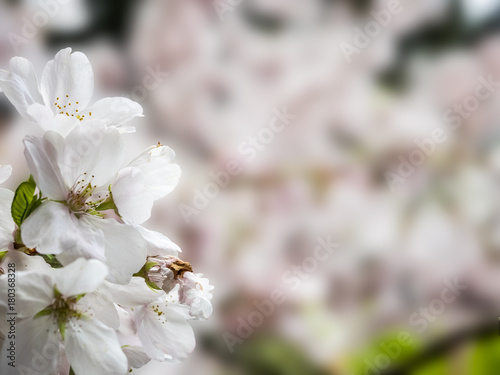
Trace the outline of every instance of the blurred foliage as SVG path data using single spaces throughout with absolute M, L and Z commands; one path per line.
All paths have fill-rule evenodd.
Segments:
M 328 375 L 329 372 L 315 364 L 303 350 L 303 349 L 282 338 L 267 336 L 253 336 L 237 347 L 234 353 L 230 355 L 224 344 L 220 342 L 218 334 L 203 337 L 200 343 L 205 349 L 213 355 L 222 359 L 225 364 L 222 368 L 226 369 L 220 374 L 244 375 Z
M 467 369 L 467 374 L 482 375 L 487 375 L 500 374 L 500 336 L 493 336 L 474 344 L 473 345 L 470 357 L 466 367 Z
M 354 375 L 364 375 L 367 367 L 366 361 L 373 363 L 380 354 L 387 355 L 381 346 L 382 344 L 389 345 L 395 344 L 399 345 L 401 352 L 395 359 L 391 358 L 390 367 L 397 367 L 416 357 L 421 349 L 422 346 L 419 342 L 417 337 L 410 335 L 411 344 L 406 346 L 401 344 L 398 340 L 398 337 L 401 331 L 393 331 L 384 334 L 378 337 L 369 345 L 356 354 L 354 357 L 349 360 L 351 370 Z
M 439 375 L 450 374 L 450 363 L 443 358 L 440 358 L 426 364 L 422 367 L 412 372 L 412 375 Z
M 248 345 L 243 345 L 235 354 L 237 357 L 238 361 L 245 370 L 245 374 L 252 375 L 256 374 L 263 375 L 324 375 L 327 373 L 320 369 L 310 361 L 306 355 L 297 347 L 290 343 L 276 338 L 266 337 L 262 337 L 248 342 Z
M 402 352 L 396 359 L 391 359 L 390 366 L 386 369 L 379 369 L 379 375 L 500 375 L 500 337 L 490 329 L 486 334 L 480 329 L 475 332 L 475 338 L 467 335 L 459 335 L 439 341 L 432 345 L 420 343 L 417 337 L 412 337 L 413 341 L 410 346 L 401 346 Z M 398 342 L 398 332 L 381 336 L 351 358 L 349 362 L 350 372 L 346 372 L 355 375 L 376 374 L 372 371 L 367 371 L 367 361 L 373 362 L 377 356 L 384 353 L 380 343 L 393 343 Z
M 456 351 L 452 351 L 444 356 L 439 357 L 428 362 L 424 362 L 420 367 L 408 373 L 410 375 L 495 375 L 500 374 L 500 337 L 496 336 L 492 336 L 478 341 L 466 344 L 464 348 L 460 348 Z M 456 353 L 463 350 L 466 353 Z

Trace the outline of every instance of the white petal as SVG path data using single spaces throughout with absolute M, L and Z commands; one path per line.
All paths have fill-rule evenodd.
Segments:
M 180 290 L 180 302 L 189 306 L 190 310 L 189 312 L 192 317 L 196 319 L 208 319 L 213 312 L 213 308 L 211 302 L 212 296 L 211 292 L 214 288 L 209 282 L 208 278 L 203 278 L 203 274 L 195 274 L 191 272 L 186 272 L 180 280 L 181 287 Z
M 142 348 L 138 347 L 133 347 L 129 346 L 122 349 L 127 357 L 129 368 L 133 368 L 137 369 L 142 367 L 151 361 L 151 358 L 146 354 Z
M 0 249 L 3 249 L 13 243 L 13 232 L 15 229 L 15 224 L 11 216 L 11 207 L 14 194 L 13 192 L 7 189 L 0 189 Z
M 149 230 L 141 226 L 137 225 L 135 227 L 143 237 L 146 241 L 148 250 L 148 256 L 155 256 L 159 255 L 166 256 L 177 256 L 181 251 L 180 247 L 164 235 L 160 233 L 155 231 Z
M 146 305 L 164 295 L 164 291 L 156 291 L 149 288 L 146 284 L 144 279 L 140 277 L 133 277 L 128 285 L 122 285 L 114 284 L 107 282 L 104 285 L 106 292 L 110 294 L 114 302 L 122 306 L 127 306 L 129 307 Z
M 93 259 L 84 259 L 80 258 L 65 267 L 54 270 L 54 282 L 60 292 L 65 296 L 74 296 L 95 291 L 100 284 L 102 284 L 108 273 L 108 270 L 105 264 L 100 261 Z
M 113 219 L 102 219 L 89 217 L 88 220 L 94 228 L 101 230 L 104 235 L 106 264 L 109 268 L 109 274 L 107 280 L 119 284 L 127 284 L 131 279 L 133 274 L 139 271 L 145 263 L 147 252 L 146 243 L 140 234 L 131 226 L 120 223 Z
M 65 184 L 58 165 L 57 166 L 58 153 L 57 148 L 59 148 L 64 141 L 62 137 L 56 133 L 50 132 L 43 138 L 31 137 L 29 136 L 24 139 L 25 151 L 24 153 L 30 170 L 36 182 L 39 189 L 49 198 L 55 200 L 65 200 L 69 190 Z
M 2 184 L 4 182 L 11 176 L 12 172 L 12 166 L 8 165 L 2 165 L 4 166 L 0 166 L 0 184 Z
M 77 307 L 80 311 L 90 311 L 94 319 L 98 320 L 114 330 L 118 330 L 120 323 L 118 313 L 116 308 L 109 296 L 99 289 L 91 293 L 87 294 L 78 302 Z
M 91 65 L 87 58 L 84 54 L 79 52 L 71 53 L 71 48 L 67 48 L 60 51 L 56 54 L 55 59 L 48 62 L 43 72 L 41 82 L 41 89 L 44 100 L 46 106 L 56 109 L 55 102 L 62 106 L 71 103 L 74 105 L 78 102 L 79 108 L 84 109 L 88 104 L 92 96 L 94 88 L 94 77 Z
M 54 123 L 54 114 L 52 110 L 48 107 L 40 103 L 36 103 L 31 105 L 27 108 L 27 112 L 42 128 L 42 129 L 46 131 L 51 130 L 57 130 Z
M 92 117 L 101 120 L 108 126 L 114 126 L 118 127 L 138 116 L 142 116 L 143 110 L 141 106 L 138 103 L 126 98 L 118 97 L 106 98 L 100 100 L 88 107 L 86 111 L 92 113 Z
M 26 271 L 16 273 L 16 301 L 15 306 L 9 308 L 9 312 L 17 312 L 17 318 L 30 318 L 50 305 L 54 296 L 53 289 L 53 282 L 51 276 L 46 273 L 41 273 L 34 271 Z M 8 276 L 4 275 L 0 277 L 0 294 L 1 298 L 0 303 L 5 306 L 8 300 L 7 295 L 9 291 Z
M 160 361 L 166 359 L 172 361 L 178 361 L 186 358 L 188 353 L 192 352 L 195 347 L 195 340 L 194 333 L 190 325 L 186 319 L 188 315 L 186 306 L 177 305 L 175 306 L 160 302 L 158 303 L 154 302 L 148 306 L 141 309 L 144 310 L 137 313 L 144 316 L 141 322 L 138 326 L 138 333 L 146 353 L 153 359 Z M 157 311 L 162 312 L 160 317 Z
M 16 272 L 23 271 L 36 271 L 39 273 L 51 273 L 52 269 L 50 265 L 40 256 L 34 255 L 31 256 L 26 254 L 21 251 L 11 250 L 7 252 L 0 265 L 0 268 L 7 269 L 9 263 L 15 263 Z
M 119 328 L 117 334 L 121 347 L 128 346 L 136 346 L 140 347 L 142 346 L 138 337 L 136 328 L 135 323 L 133 319 L 131 307 L 126 309 L 122 307 L 117 305 L 117 310 L 119 317 Z
M 61 135 L 65 136 L 75 127 L 81 122 L 76 118 L 58 114 L 54 118 L 54 114 L 50 108 L 44 105 L 36 103 L 28 107 L 27 112 L 42 128 L 45 131 L 55 131 Z
M 128 371 L 127 359 L 119 344 L 115 331 L 100 322 L 96 320 L 83 318 L 79 320 L 73 321 L 66 326 L 66 334 L 64 343 L 68 360 L 76 374 L 94 374 L 123 375 Z
M 124 139 L 116 129 L 105 129 L 101 123 L 97 121 L 87 121 L 84 125 L 75 127 L 68 135 L 58 156 L 58 164 L 67 185 L 71 186 L 85 174 L 88 179 L 94 176 L 91 183 L 98 186 L 108 183 L 122 165 L 125 149 Z
M 141 169 L 145 177 L 148 189 L 156 200 L 171 192 L 177 185 L 180 179 L 181 173 L 180 167 L 176 164 L 172 163 L 175 157 L 174 151 L 170 148 L 166 146 L 154 146 L 147 149 L 128 165 Z
M 3 375 L 17 375 L 21 374 L 32 375 L 49 375 L 56 373 L 60 350 L 59 345 L 60 339 L 60 335 L 51 316 L 43 316 L 35 319 L 20 320 L 16 322 L 16 368 L 8 366 L 8 358 L 7 358 L 10 340 L 5 340 L 2 350 L 0 361 L 0 373 Z
M 23 243 L 29 248 L 36 248 L 39 253 L 46 254 L 59 254 L 68 251 L 76 257 L 83 257 L 104 260 L 104 235 L 97 229 L 93 228 L 83 220 L 79 220 L 75 215 L 71 213 L 65 204 L 49 201 L 44 203 L 33 212 L 22 224 L 21 229 Z M 66 259 L 65 263 L 72 260 Z M 60 261 L 64 261 L 61 256 Z
M 114 202 L 121 217 L 130 224 L 140 224 L 146 221 L 151 215 L 154 199 L 147 187 L 145 176 L 138 168 L 132 167 L 127 167 L 118 172 L 116 179 L 111 188 Z
M 27 60 L 20 57 L 15 57 L 10 60 L 10 72 L 0 70 L 0 87 L 3 91 L 9 100 L 23 117 L 29 118 L 27 112 L 27 108 L 34 103 L 41 103 L 43 102 L 41 93 L 40 93 L 38 80 L 32 64 Z

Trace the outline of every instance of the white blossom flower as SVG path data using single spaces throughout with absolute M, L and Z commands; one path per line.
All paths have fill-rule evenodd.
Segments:
M 118 285 L 106 283 L 113 300 L 122 307 L 129 316 L 121 317 L 121 321 L 128 321 L 128 328 L 120 327 L 119 333 L 122 341 L 135 348 L 135 355 L 142 351 L 150 358 L 157 361 L 177 361 L 185 359 L 189 353 L 193 351 L 195 346 L 195 339 L 193 330 L 188 321 L 191 317 L 189 313 L 189 307 L 179 302 L 177 286 L 168 294 L 163 291 L 150 289 L 146 284 L 143 278 L 134 277 L 128 285 Z
M 175 290 L 169 294 L 165 294 L 156 300 L 133 310 L 133 317 L 137 330 L 137 334 L 141 341 L 144 351 L 151 358 L 157 361 L 177 361 L 184 360 L 194 349 L 196 344 L 193 330 L 188 321 L 190 318 L 189 311 L 189 307 L 179 303 L 178 296 Z
M 16 368 L 8 365 L 9 341 L 4 342 L 0 364 L 1 373 L 7 375 L 20 373 L 46 375 L 54 373 L 59 366 L 60 358 L 60 344 L 64 347 L 65 356 L 76 374 L 109 374 L 124 375 L 127 370 L 127 359 L 121 348 L 115 331 L 98 320 L 93 318 L 92 313 L 83 302 L 87 298 L 85 294 L 93 292 L 104 280 L 108 271 L 104 264 L 96 260 L 80 259 L 63 268 L 53 269 L 49 272 L 26 271 L 17 273 L 16 313 L 16 326 L 17 330 L 16 341 Z M 6 284 L 1 290 L 2 298 L 0 303 L 7 309 Z M 0 277 L 0 283 L 7 283 L 7 275 Z
M 55 132 L 46 132 L 44 138 L 28 137 L 24 141 L 26 149 L 25 153 L 29 167 L 38 187 L 49 200 L 43 202 L 21 225 L 22 242 L 29 248 L 35 248 L 41 254 L 55 254 L 63 264 L 67 264 L 80 257 L 98 259 L 106 262 L 111 271 L 108 280 L 119 283 L 127 283 L 135 272 L 141 268 L 146 258 L 146 243 L 142 236 L 132 226 L 121 223 L 113 219 L 103 218 L 97 208 L 109 198 L 109 182 L 119 169 L 122 162 L 124 150 L 123 139 L 115 129 L 102 129 L 91 121 L 84 127 L 77 127 L 65 138 Z
M 212 312 L 212 287 L 203 275 L 194 273 L 190 264 L 177 258 L 182 249 L 163 234 L 145 228 L 141 225 L 150 218 L 154 202 L 171 192 L 180 181 L 181 169 L 174 161 L 175 151 L 159 143 L 145 150 L 129 163 L 124 165 L 125 146 L 123 133 L 136 130 L 124 124 L 142 114 L 142 106 L 126 98 L 105 98 L 89 106 L 95 88 L 92 68 L 86 56 L 68 48 L 62 50 L 47 64 L 39 82 L 32 64 L 24 58 L 17 57 L 10 60 L 10 71 L 0 70 L 0 88 L 24 118 L 37 122 L 44 131 L 43 137 L 27 136 L 24 140 L 26 160 L 32 176 L 14 192 L 0 188 L 0 316 L 15 311 L 16 337 L 16 364 L 12 367 L 11 343 L 5 338 L 10 329 L 8 320 L 0 321 L 0 373 L 7 375 L 22 374 L 51 375 L 73 373 L 123 375 L 132 369 L 142 367 L 151 360 L 175 362 L 186 358 L 195 346 L 195 336 L 189 320 L 208 318 Z M 11 264 L 15 264 L 15 305 L 9 304 L 12 285 Z M 0 166 L 0 184 L 10 177 L 11 166 Z
M 0 88 L 22 116 L 28 119 L 36 121 L 45 130 L 55 130 L 65 135 L 81 122 L 85 122 L 91 119 L 101 120 L 104 125 L 118 128 L 122 131 L 130 132 L 135 130 L 131 127 L 126 128 L 121 126 L 135 117 L 142 115 L 142 107 L 137 103 L 129 99 L 120 97 L 102 99 L 89 106 L 94 90 L 94 76 L 91 64 L 83 53 L 79 52 L 71 53 L 71 48 L 66 48 L 57 53 L 54 60 L 48 62 L 39 81 L 32 64 L 27 60 L 21 57 L 13 57 L 10 62 L 10 71 L 0 70 Z

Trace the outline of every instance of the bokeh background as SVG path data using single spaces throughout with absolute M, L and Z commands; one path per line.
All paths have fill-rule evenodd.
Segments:
M 448 129 L 442 114 L 474 92 L 479 76 L 500 78 L 500 0 L 424 0 L 402 1 L 403 11 L 348 64 L 339 44 L 353 41 L 353 27 L 365 27 L 373 11 L 387 8 L 385 0 L 244 0 L 220 19 L 211 0 L 67 0 L 45 26 L 15 52 L 8 33 L 22 34 L 23 25 L 48 1 L 40 0 L 0 0 L 0 67 L 6 69 L 11 56 L 21 55 L 33 61 L 39 73 L 58 50 L 69 46 L 87 54 L 95 70 L 97 96 L 133 96 L 150 69 L 170 73 L 140 99 L 146 117 L 136 120 L 137 133 L 129 137 L 130 156 L 159 141 L 173 148 L 184 173 L 177 189 L 157 204 L 147 227 L 163 232 L 183 248 L 183 257 L 215 284 L 213 318 L 195 325 L 198 347 L 184 364 L 149 364 L 135 374 L 270 375 L 361 374 L 500 375 L 500 340 L 498 329 L 500 310 L 500 216 L 498 195 L 500 179 L 500 99 L 497 93 L 479 106 L 414 172 L 392 192 L 383 173 L 396 168 L 399 156 L 407 157 L 415 148 L 414 140 L 428 138 L 434 128 Z M 28 176 L 20 140 L 34 128 L 21 120 L 0 92 L 0 164 L 14 164 L 14 176 L 7 184 L 11 189 Z M 287 291 L 287 300 L 231 354 L 223 340 L 224 332 L 236 333 L 239 319 L 255 310 L 252 301 L 266 299 L 273 288 Z M 244 170 L 187 224 L 179 210 L 179 204 L 192 204 L 196 189 L 203 190 L 213 174 L 224 169 L 228 159 L 240 160 Z M 281 274 L 312 254 L 318 237 L 331 236 L 340 248 L 293 292 L 283 282 Z M 249 162 L 238 151 L 239 144 L 269 125 L 274 109 L 286 108 L 297 117 Z M 408 319 L 441 295 L 445 281 L 457 279 L 468 288 L 420 333 Z M 366 366 L 384 352 L 381 345 L 396 342 L 399 331 L 408 331 L 413 341 L 385 368 L 370 372 Z

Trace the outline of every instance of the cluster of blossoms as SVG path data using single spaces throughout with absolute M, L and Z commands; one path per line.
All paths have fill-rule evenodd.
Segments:
M 150 217 L 153 203 L 173 190 L 179 181 L 181 170 L 173 161 L 175 154 L 170 148 L 159 144 L 149 148 L 128 163 L 124 163 L 125 147 L 124 138 L 135 129 L 125 126 L 128 121 L 142 114 L 142 106 L 126 98 L 106 98 L 90 104 L 94 82 L 92 67 L 85 55 L 68 48 L 60 51 L 46 66 L 39 82 L 31 63 L 20 57 L 11 59 L 10 71 L 0 70 L 0 88 L 24 118 L 40 125 L 44 136 L 26 136 L 24 143 L 26 160 L 32 176 L 14 191 L 0 188 L 0 308 L 1 316 L 13 317 L 14 325 L 4 318 L 0 325 L 0 342 L 3 341 L 0 365 L 0 374 L 68 375 L 125 374 L 151 361 L 176 361 L 184 359 L 195 347 L 194 333 L 189 323 L 191 319 L 207 319 L 212 313 L 210 283 L 200 274 L 194 273 L 190 264 L 178 258 L 180 248 L 162 234 L 141 226 Z M 12 171 L 8 165 L 0 168 L 0 184 L 8 179 Z

